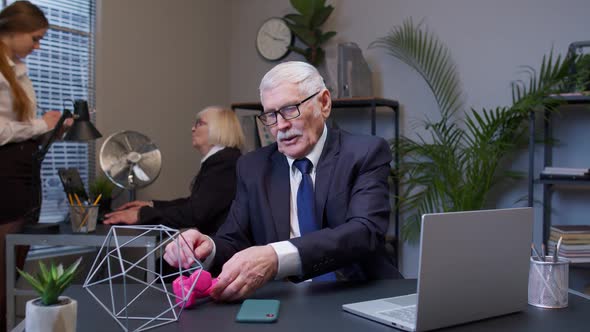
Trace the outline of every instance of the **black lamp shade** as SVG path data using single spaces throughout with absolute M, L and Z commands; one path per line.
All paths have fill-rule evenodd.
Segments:
M 74 119 L 73 123 L 71 127 L 65 135 L 64 140 L 69 141 L 87 141 L 96 139 L 102 137 L 101 133 L 100 133 L 90 121 L 88 106 L 87 102 L 84 100 L 76 100 L 74 104 Z

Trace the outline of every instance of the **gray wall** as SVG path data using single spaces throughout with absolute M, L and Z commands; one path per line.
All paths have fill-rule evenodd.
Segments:
M 538 69 L 543 55 L 552 49 L 563 54 L 570 42 L 590 39 L 590 22 L 587 15 L 590 11 L 590 3 L 586 0 L 569 0 L 556 2 L 549 0 L 498 0 L 492 1 L 474 0 L 418 1 L 400 0 L 332 0 L 335 9 L 324 29 L 337 31 L 337 35 L 326 48 L 333 48 L 340 42 L 355 42 L 360 46 L 373 71 L 377 95 L 397 100 L 402 104 L 401 133 L 414 138 L 417 123 L 426 116 L 436 116 L 437 109 L 433 99 L 422 80 L 406 66 L 379 49 L 368 49 L 368 45 L 374 40 L 387 34 L 393 26 L 401 24 L 405 18 L 412 17 L 416 23 L 421 20 L 447 44 L 457 65 L 464 88 L 466 105 L 477 109 L 511 104 L 510 82 L 519 78 L 519 66 L 528 64 Z M 258 99 L 257 86 L 262 75 L 275 64 L 264 61 L 256 52 L 254 42 L 257 29 L 266 18 L 294 12 L 287 0 L 258 0 L 240 1 L 232 1 L 230 73 L 230 98 L 235 101 L 254 101 Z M 583 203 L 590 195 L 578 192 L 556 194 L 554 218 L 569 223 L 586 214 Z M 516 183 L 513 188 L 504 188 L 500 193 L 498 207 L 523 206 L 516 201 L 527 193 L 525 183 Z M 401 267 L 405 276 L 411 277 L 417 274 L 417 251 L 415 246 L 405 245 L 402 252 Z M 576 160 L 563 160 L 562 166 L 581 167 L 590 165 L 590 158 L 573 153 Z M 345 116 L 340 122 L 347 129 L 368 132 L 368 124 L 355 122 Z M 563 130 L 570 137 L 562 139 L 572 142 L 584 134 L 583 122 L 568 120 L 582 130 Z M 381 114 L 378 133 L 389 138 L 392 129 L 388 124 L 387 114 Z M 526 154 L 514 160 L 514 169 L 526 171 Z M 537 208 L 535 238 L 540 240 L 540 208 Z M 290 54 L 288 60 L 302 59 L 298 54 Z M 567 151 L 560 151 L 555 156 L 557 165 L 560 153 L 567 155 Z M 577 209 L 567 209 L 571 204 Z M 540 198 L 539 190 L 536 197 Z
M 102 0 L 99 31 L 97 101 L 99 127 L 105 134 L 123 129 L 133 129 L 147 134 L 159 144 L 164 155 L 164 168 L 161 177 L 150 187 L 140 192 L 140 197 L 171 197 L 186 193 L 187 182 L 194 173 L 198 157 L 190 147 L 189 129 L 194 112 L 204 105 L 258 100 L 257 86 L 262 75 L 276 63 L 265 62 L 257 53 L 254 44 L 257 29 L 265 19 L 294 12 L 287 0 L 168 1 Z M 571 41 L 590 39 L 590 24 L 587 18 L 590 7 L 588 0 L 497 0 L 493 1 L 475 0 L 418 1 L 402 0 L 332 0 L 335 10 L 324 28 L 339 32 L 327 47 L 334 49 L 338 42 L 355 42 L 360 46 L 373 71 L 377 95 L 398 100 L 402 103 L 401 133 L 411 137 L 416 134 L 415 126 L 423 117 L 437 115 L 436 106 L 423 81 L 406 66 L 379 49 L 367 49 L 370 43 L 410 16 L 417 22 L 421 20 L 447 44 L 456 62 L 464 88 L 466 104 L 478 109 L 510 104 L 510 82 L 518 77 L 519 65 L 539 66 L 543 55 L 554 49 L 562 54 Z M 500 192 L 499 208 L 518 205 L 515 201 L 527 193 L 523 183 Z M 406 245 L 402 253 L 402 271 L 407 277 L 415 276 L 417 267 L 417 249 Z M 573 203 L 578 209 L 588 195 L 566 193 L 556 198 L 556 206 Z M 353 115 L 345 114 L 338 121 L 347 129 L 366 133 L 368 124 L 353 121 Z M 389 137 L 391 132 L 388 114 L 379 114 L 378 134 Z M 564 161 L 561 166 L 587 167 L 590 158 L 571 152 L 577 159 Z M 572 138 L 585 137 L 581 121 L 563 119 L 577 127 L 579 131 L 563 130 Z M 526 171 L 526 155 L 514 160 L 514 168 Z M 572 217 L 563 215 L 566 209 L 556 209 L 556 217 L 568 220 L 583 215 L 576 211 Z M 291 53 L 286 60 L 300 60 L 300 55 Z M 538 224 L 534 235 L 539 239 L 540 234 Z
M 135 130 L 148 136 L 160 147 L 163 157 L 163 167 L 159 178 L 152 185 L 138 191 L 138 199 L 168 199 L 188 194 L 188 186 L 198 168 L 200 157 L 191 144 L 191 129 L 195 113 L 208 105 L 229 104 L 228 37 L 230 33 L 230 24 L 219 24 L 228 21 L 229 1 L 203 1 L 181 0 L 168 1 L 152 0 L 99 0 L 97 39 L 97 101 L 97 124 L 104 137 L 121 130 Z M 97 143 L 97 147 L 101 146 L 102 140 Z

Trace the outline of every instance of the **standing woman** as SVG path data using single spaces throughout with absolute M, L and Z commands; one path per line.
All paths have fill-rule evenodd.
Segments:
M 4 331 L 6 327 L 5 313 L 6 309 L 5 284 L 6 270 L 14 267 L 5 266 L 5 234 L 20 231 L 25 223 L 26 217 L 36 210 L 40 205 L 35 192 L 39 192 L 38 184 L 40 175 L 33 165 L 33 153 L 37 151 L 38 145 L 34 140 L 40 135 L 54 128 L 61 114 L 55 110 L 45 113 L 42 118 L 36 118 L 36 98 L 32 84 L 27 75 L 27 68 L 23 60 L 34 50 L 40 48 L 40 42 L 49 27 L 48 21 L 42 11 L 36 6 L 27 1 L 17 1 L 0 11 L 0 267 L 0 331 Z M 27 251 L 21 249 L 17 265 L 23 266 Z

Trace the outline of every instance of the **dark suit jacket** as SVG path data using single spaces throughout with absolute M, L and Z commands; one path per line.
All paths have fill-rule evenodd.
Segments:
M 190 196 L 170 201 L 154 201 L 154 207 L 141 207 L 139 214 L 139 223 L 144 224 L 161 224 L 176 228 L 196 227 L 201 233 L 212 235 L 226 219 L 232 201 L 236 192 L 236 165 L 241 153 L 239 149 L 233 148 L 225 148 L 210 156 L 201 166 L 200 170 L 195 179 Z
M 387 144 L 383 139 L 371 136 L 354 135 L 331 128 L 328 133 L 326 142 L 317 166 L 315 182 L 315 195 L 317 220 L 321 220 L 323 229 L 298 238 L 289 239 L 299 250 L 302 263 L 303 276 L 292 280 L 298 281 L 336 270 L 339 279 L 357 280 L 401 277 L 394 266 L 393 258 L 386 255 L 384 248 L 384 236 L 389 225 L 390 207 L 388 180 L 391 158 L 391 154 Z M 227 219 L 213 239 L 216 245 L 216 255 L 211 269 L 216 273 L 233 254 L 250 246 L 288 240 L 290 235 L 290 171 L 286 157 L 278 151 L 276 143 L 243 156 L 238 162 L 238 186 L 236 196 Z

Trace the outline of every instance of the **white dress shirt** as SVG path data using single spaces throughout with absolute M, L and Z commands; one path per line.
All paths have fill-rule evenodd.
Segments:
M 298 276 L 302 275 L 302 264 L 298 249 L 289 241 L 281 241 L 268 244 L 276 251 L 278 259 L 278 270 L 275 279 L 280 280 L 290 276 Z M 297 212 L 297 193 L 302 177 L 301 173 L 293 164 L 295 159 L 286 156 L 290 169 L 290 239 L 301 236 Z M 325 124 L 323 132 L 318 141 L 310 153 L 306 157 L 312 162 L 313 166 L 311 174 L 312 181 L 315 185 L 316 169 L 327 138 L 327 128 Z M 216 253 L 216 247 L 214 242 L 210 237 L 209 239 L 213 244 L 213 250 L 203 263 L 204 268 L 208 269 Z
M 298 276 L 302 275 L 302 265 L 300 256 L 297 248 L 289 241 L 279 241 L 281 242 L 270 243 L 278 257 L 278 269 L 276 279 L 283 279 L 290 276 Z M 290 238 L 295 238 L 301 236 L 297 211 L 297 192 L 302 178 L 302 174 L 293 164 L 295 159 L 286 156 L 290 169 Z M 313 166 L 310 176 L 315 186 L 316 170 L 327 136 L 327 128 L 325 124 L 323 132 L 318 141 L 312 150 L 305 158 L 309 159 Z
M 4 75 L 0 74 L 0 146 L 13 142 L 21 142 L 37 136 L 47 131 L 47 125 L 44 120 L 40 118 L 36 118 L 36 114 L 31 114 L 28 121 L 18 121 L 17 116 L 13 109 L 13 100 L 10 86 Z M 13 69 L 18 81 L 31 101 L 32 108 L 36 110 L 36 98 L 32 83 L 27 75 L 27 66 L 22 62 L 14 62 L 8 57 L 9 64 Z

